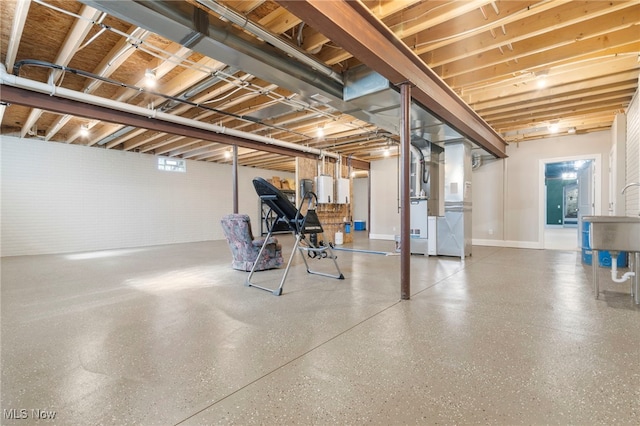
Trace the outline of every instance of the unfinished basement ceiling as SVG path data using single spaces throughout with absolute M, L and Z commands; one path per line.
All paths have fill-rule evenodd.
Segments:
M 204 131 L 175 133 L 145 128 L 139 121 L 115 125 L 104 111 L 86 107 L 63 110 L 37 96 L 2 107 L 2 134 L 66 143 L 216 162 L 229 162 L 229 142 L 238 144 L 239 165 L 294 171 L 293 151 L 287 144 L 308 147 L 307 155 L 326 150 L 366 162 L 382 158 L 388 146 L 397 146 L 398 132 L 378 118 L 393 122 L 398 112 L 386 104 L 366 106 L 361 102 L 345 102 L 340 95 L 346 81 L 367 63 L 371 60 L 364 50 L 345 49 L 336 42 L 337 36 L 320 22 L 305 22 L 275 1 L 223 1 L 199 0 L 166 3 L 165 15 L 179 22 L 175 8 L 200 11 L 191 14 L 192 38 L 172 36 L 173 26 L 150 32 L 155 24 L 132 13 L 149 7 L 162 8 L 165 2 L 112 2 L 133 11 L 110 10 L 106 1 L 9 1 L 0 2 L 1 60 L 9 73 L 87 95 L 203 123 Z M 506 142 L 521 142 L 552 136 L 608 130 L 616 114 L 624 111 L 638 87 L 640 39 L 640 6 L 637 1 L 427 1 L 393 0 L 361 2 L 382 25 L 425 63 Z M 460 134 L 434 117 L 412 121 L 413 132 L 439 143 Z M 255 150 L 255 143 L 244 144 L 240 135 L 248 134 L 283 141 L 283 146 Z M 209 125 L 237 131 L 236 136 L 201 137 Z M 259 61 L 242 50 L 261 45 L 264 68 L 255 69 Z M 217 30 L 221 40 L 204 49 L 203 33 L 212 37 Z M 146 87 L 145 71 L 155 74 L 156 87 Z M 287 68 L 272 60 L 285 57 Z M 204 17 L 212 27 L 204 29 Z

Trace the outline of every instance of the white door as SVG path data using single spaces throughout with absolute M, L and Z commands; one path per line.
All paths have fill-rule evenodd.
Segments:
M 582 247 L 582 233 L 583 229 L 582 218 L 584 216 L 593 215 L 594 211 L 595 187 L 594 177 L 595 161 L 588 161 L 578 172 L 578 243 L 578 247 Z

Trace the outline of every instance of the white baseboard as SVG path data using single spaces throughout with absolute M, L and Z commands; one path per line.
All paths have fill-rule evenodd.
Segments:
M 501 247 L 514 248 L 537 249 L 543 249 L 542 244 L 536 241 L 515 241 L 501 240 L 479 239 L 472 239 L 472 245 L 484 246 Z
M 502 240 L 480 239 L 472 239 L 472 245 L 483 246 L 499 247 L 514 248 L 537 249 L 543 249 L 541 243 L 534 241 L 514 241 Z M 370 239 L 379 240 L 388 240 L 395 241 L 395 235 L 385 234 L 375 234 L 371 233 L 369 236 Z
M 388 240 L 395 241 L 395 235 L 383 234 L 375 234 L 371 233 L 369 236 L 369 239 L 382 240 Z

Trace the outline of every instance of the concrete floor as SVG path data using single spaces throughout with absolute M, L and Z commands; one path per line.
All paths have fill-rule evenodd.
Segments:
M 164 425 L 255 424 L 640 424 L 640 308 L 632 303 L 628 285 L 610 283 L 603 268 L 600 301 L 593 298 L 589 267 L 581 265 L 579 251 L 533 250 L 474 246 L 470 259 L 412 256 L 412 301 L 399 301 L 399 257 L 338 251 L 345 281 L 306 275 L 299 256 L 280 297 L 242 285 L 247 274 L 230 269 L 230 252 L 223 241 L 75 254 L 2 258 L 1 270 L 2 368 L 1 382 L 2 424 L 34 424 L 38 415 L 55 413 L 56 418 L 39 424 L 83 425 L 160 424 Z M 393 251 L 393 241 L 368 241 L 358 232 L 353 247 Z M 256 281 L 276 284 L 282 270 L 257 273 Z M 290 236 L 281 237 L 286 251 L 292 246 Z M 318 260 L 318 268 L 332 263 Z

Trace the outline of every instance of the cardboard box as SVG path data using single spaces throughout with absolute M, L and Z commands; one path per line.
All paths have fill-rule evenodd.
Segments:
M 277 176 L 273 176 L 271 179 L 271 181 L 272 185 L 279 189 L 282 189 L 282 184 L 281 179 Z

